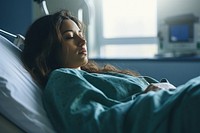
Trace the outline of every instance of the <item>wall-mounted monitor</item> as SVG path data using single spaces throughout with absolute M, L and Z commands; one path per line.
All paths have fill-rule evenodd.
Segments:
M 200 55 L 200 24 L 198 20 L 198 18 L 191 14 L 187 15 L 175 16 L 167 18 L 164 25 L 161 28 L 160 26 L 159 37 L 159 52 L 158 50 L 159 55 L 163 55 L 167 54 L 173 56 L 198 55 L 196 54 Z

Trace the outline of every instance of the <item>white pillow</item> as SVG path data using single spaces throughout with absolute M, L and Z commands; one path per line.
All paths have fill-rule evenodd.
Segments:
M 29 133 L 53 133 L 55 132 L 48 118 L 43 106 L 42 101 L 42 92 L 38 85 L 33 81 L 30 74 L 26 71 L 20 58 L 21 51 L 11 42 L 4 37 L 0 35 L 0 113 L 4 115 L 8 119 L 25 131 Z

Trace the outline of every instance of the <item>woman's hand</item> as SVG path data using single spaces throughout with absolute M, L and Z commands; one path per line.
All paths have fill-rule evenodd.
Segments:
M 144 93 L 146 93 L 150 91 L 157 91 L 163 89 L 167 89 L 171 90 L 172 89 L 176 89 L 176 87 L 168 82 L 163 82 L 165 83 L 153 83 L 148 86 L 144 91 Z

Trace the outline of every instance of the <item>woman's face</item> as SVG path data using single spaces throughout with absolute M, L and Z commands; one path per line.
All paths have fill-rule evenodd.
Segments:
M 61 43 L 62 47 L 60 54 L 60 56 L 62 67 L 69 68 L 76 68 L 80 69 L 80 67 L 85 65 L 88 62 L 87 53 L 86 41 L 83 35 L 83 31 L 79 28 L 75 22 L 69 19 L 65 19 L 62 24 L 61 27 L 61 31 L 62 39 Z

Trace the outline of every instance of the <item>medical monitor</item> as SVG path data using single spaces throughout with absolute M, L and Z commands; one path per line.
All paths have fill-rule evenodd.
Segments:
M 160 26 L 159 36 L 158 34 L 159 40 L 159 47 L 158 54 L 161 55 L 167 54 L 172 56 L 176 56 L 195 55 L 200 54 L 200 24 L 198 20 L 198 18 L 193 15 L 189 14 L 191 15 L 184 15 L 172 17 L 167 18 L 164 25 L 163 24 L 161 28 Z
M 193 24 L 189 23 L 185 23 L 181 24 L 173 24 L 169 25 L 169 42 L 174 43 L 181 42 L 179 43 L 183 42 L 181 43 L 193 42 L 194 40 L 194 33 Z

